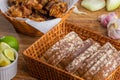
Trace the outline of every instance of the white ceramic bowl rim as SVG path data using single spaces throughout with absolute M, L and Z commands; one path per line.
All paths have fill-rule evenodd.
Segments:
M 11 67 L 14 63 L 16 63 L 18 59 L 18 52 L 15 50 L 14 49 L 15 53 L 15 58 L 14 62 L 13 62 L 10 64 L 4 67 L 0 67 L 0 71 L 1 70 Z

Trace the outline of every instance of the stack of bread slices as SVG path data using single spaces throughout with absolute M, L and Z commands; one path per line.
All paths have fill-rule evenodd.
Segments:
M 49 48 L 43 56 L 43 57 L 46 61 L 48 63 L 52 65 L 60 68 L 70 73 L 81 77 L 85 79 L 86 80 L 103 80 L 107 78 L 120 64 L 119 62 L 120 60 L 120 52 L 114 47 L 113 47 L 111 43 L 107 42 L 103 45 L 101 47 L 100 43 L 95 41 L 91 38 L 87 39 L 88 40 L 83 40 L 73 31 L 69 33 L 64 37 L 64 38 L 57 42 L 50 48 Z

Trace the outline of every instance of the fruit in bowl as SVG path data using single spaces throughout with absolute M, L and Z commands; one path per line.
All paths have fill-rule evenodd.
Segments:
M 0 45 L 0 67 L 6 66 L 12 63 L 15 59 L 15 50 L 8 45 L 7 43 L 3 42 L 1 42 Z
M 17 49 L 18 51 L 18 42 L 16 42 L 18 40 L 14 37 L 13 36 L 9 36 L 9 39 L 5 36 L 3 37 L 1 37 L 0 40 L 0 80 L 10 80 L 11 79 L 16 75 L 17 71 L 17 66 L 18 54 Z M 16 45 L 14 45 L 15 46 L 17 46 L 13 48 L 13 45 L 14 44 L 16 43 Z M 11 43 L 12 43 L 12 45 L 8 45 Z M 10 39 L 11 38 L 10 37 L 15 39 L 13 40 L 14 39 Z
M 5 42 L 6 43 L 11 47 L 18 51 L 19 45 L 18 40 L 13 36 L 4 36 L 0 38 L 0 42 Z

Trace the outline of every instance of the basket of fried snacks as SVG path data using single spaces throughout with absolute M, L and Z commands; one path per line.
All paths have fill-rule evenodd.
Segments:
M 74 4 L 75 4 L 79 1 L 77 0 L 0 0 L 0 11 L 3 16 L 10 22 L 11 22 L 16 30 L 17 31 L 21 33 L 26 34 L 30 36 L 40 36 L 47 32 L 51 29 L 56 25 L 60 23 L 61 22 L 62 22 L 69 16 L 73 9 Z

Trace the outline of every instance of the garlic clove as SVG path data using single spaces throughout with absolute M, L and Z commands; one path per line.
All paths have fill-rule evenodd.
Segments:
M 110 21 L 107 26 L 108 36 L 112 38 L 113 39 L 120 39 L 120 19 L 114 19 Z
M 100 21 L 103 26 L 106 27 L 107 27 L 108 23 L 113 19 L 117 19 L 118 18 L 115 12 L 112 12 L 108 14 L 104 14 L 98 17 L 98 21 Z
M 104 14 L 98 17 L 98 22 L 99 20 L 101 24 L 105 27 L 106 27 L 108 23 L 107 16 L 108 15 Z

